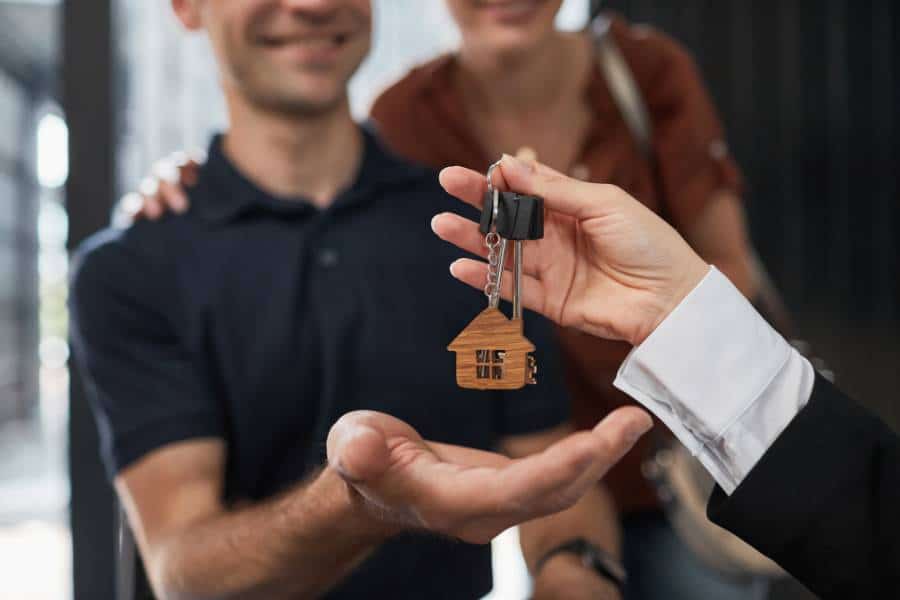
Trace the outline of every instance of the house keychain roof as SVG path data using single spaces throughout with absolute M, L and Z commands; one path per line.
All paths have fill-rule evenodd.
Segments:
M 536 373 L 536 364 L 530 353 L 535 350 L 534 345 L 523 335 L 522 319 L 510 320 L 498 308 L 488 307 L 477 316 L 448 346 L 448 350 L 456 353 L 456 370 L 457 384 L 461 387 L 471 389 L 493 389 L 508 390 L 519 389 L 534 381 Z

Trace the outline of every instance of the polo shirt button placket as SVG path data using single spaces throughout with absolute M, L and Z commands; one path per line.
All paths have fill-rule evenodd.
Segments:
M 327 269 L 331 269 L 337 266 L 340 261 L 340 255 L 336 249 L 327 247 L 319 250 L 316 257 L 317 263 L 320 267 Z

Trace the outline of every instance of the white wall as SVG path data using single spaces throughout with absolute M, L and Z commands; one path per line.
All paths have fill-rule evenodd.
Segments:
M 211 132 L 225 126 L 225 112 L 218 89 L 216 71 L 206 40 L 202 35 L 183 32 L 164 2 L 141 0 L 119 0 L 119 40 L 124 59 L 126 82 L 124 92 L 123 121 L 124 129 L 121 184 L 132 189 L 155 160 L 177 149 L 203 149 Z M 441 0 L 375 0 L 375 37 L 373 51 L 351 84 L 351 97 L 354 113 L 358 118 L 364 117 L 377 94 L 413 66 L 455 46 L 459 35 Z M 570 29 L 581 26 L 587 13 L 588 0 L 565 0 L 560 16 L 560 25 Z
M 20 267 L 24 259 L 18 238 L 27 224 L 21 222 L 23 200 L 20 186 L 21 168 L 29 163 L 29 157 L 22 155 L 23 122 L 28 113 L 28 100 L 19 83 L 0 71 L 0 425 L 6 418 L 14 415 L 21 400 L 18 385 L 24 383 L 22 369 L 23 354 L 32 348 L 21 348 L 19 303 L 24 300 L 28 290 L 21 289 Z

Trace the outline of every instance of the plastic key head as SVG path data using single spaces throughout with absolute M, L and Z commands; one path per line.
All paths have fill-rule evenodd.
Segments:
M 537 240 L 543 238 L 544 232 L 544 201 L 541 197 L 520 194 L 515 192 L 501 192 L 496 226 L 499 234 L 503 237 L 510 240 Z
M 496 219 L 494 215 L 494 202 L 492 193 L 488 192 L 485 197 L 484 208 L 482 214 L 480 231 L 486 235 L 494 226 L 498 234 L 506 240 L 537 240 L 543 238 L 544 232 L 544 200 L 537 196 L 526 195 L 515 192 L 494 192 L 498 195 L 497 202 Z

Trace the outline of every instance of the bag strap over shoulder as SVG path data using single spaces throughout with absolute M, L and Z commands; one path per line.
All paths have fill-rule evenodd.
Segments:
M 593 19 L 589 27 L 594 40 L 597 61 L 614 101 L 619 109 L 641 152 L 649 160 L 653 159 L 653 125 L 643 95 L 633 74 L 611 32 L 612 20 L 601 13 Z

